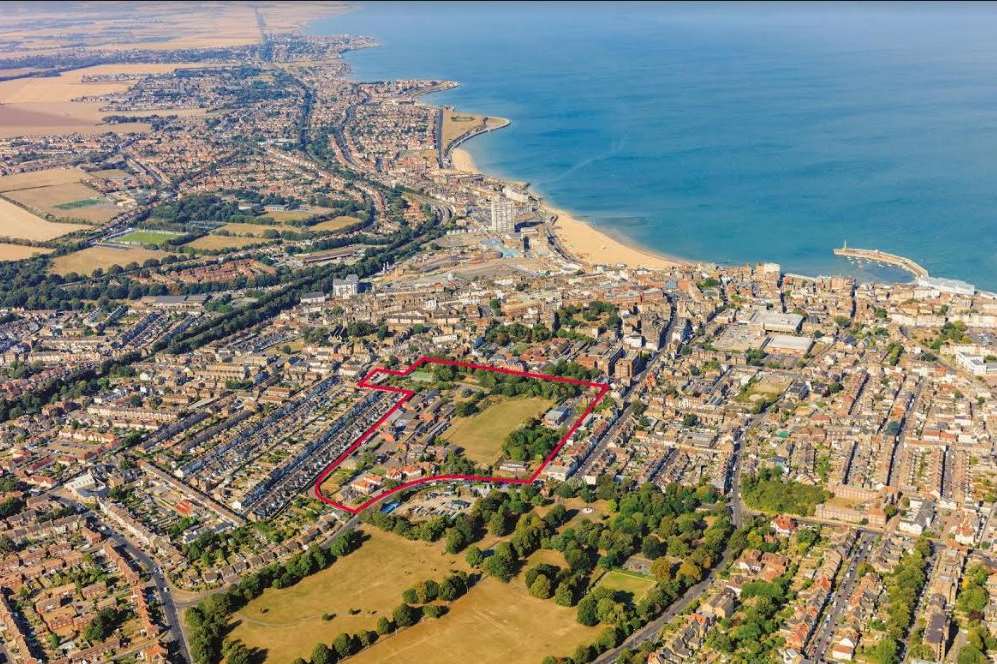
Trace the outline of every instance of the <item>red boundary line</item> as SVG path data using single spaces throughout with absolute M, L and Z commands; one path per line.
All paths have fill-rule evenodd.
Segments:
M 318 477 L 314 486 L 315 496 L 324 503 L 353 514 L 358 514 L 374 504 L 391 495 L 422 484 L 456 480 L 474 482 L 527 485 L 533 483 L 557 455 L 584 420 L 603 399 L 610 389 L 608 384 L 592 382 L 573 378 L 492 366 L 428 356 L 423 356 L 403 370 L 393 370 L 381 367 L 373 368 L 357 383 L 358 387 L 402 395 L 385 414 L 352 442 L 349 447 L 327 466 Z M 433 364 L 485 371 L 593 388 L 599 391 L 586 408 L 576 419 L 536 470 L 527 478 L 516 478 L 467 474 L 452 474 L 428 476 L 405 482 L 374 496 L 357 506 L 352 507 L 333 500 L 323 494 L 321 490 L 322 483 L 404 403 L 418 393 L 412 390 L 369 382 L 377 375 L 383 375 L 404 377 L 426 364 Z

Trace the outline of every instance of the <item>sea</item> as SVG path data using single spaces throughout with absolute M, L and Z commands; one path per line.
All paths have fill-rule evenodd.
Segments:
M 778 262 L 786 273 L 851 274 L 863 280 L 908 280 L 906 273 L 834 257 L 834 247 L 875 248 L 911 257 L 936 276 L 961 279 L 997 291 L 997 7 L 992 4 L 904 4 L 470 3 L 360 3 L 347 13 L 317 21 L 308 28 L 314 34 L 362 34 L 376 38 L 381 46 L 347 54 L 355 79 L 423 78 L 456 80 L 461 87 L 425 98 L 433 103 L 510 119 L 511 126 L 464 143 L 481 170 L 514 180 L 525 181 L 554 204 L 621 240 L 674 256 L 719 263 Z

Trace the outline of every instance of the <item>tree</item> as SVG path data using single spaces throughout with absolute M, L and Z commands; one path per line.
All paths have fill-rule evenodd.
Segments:
M 554 600 L 557 605 L 568 607 L 574 605 L 574 591 L 570 583 L 565 581 L 558 585 L 554 595 Z
M 476 546 L 470 546 L 465 555 L 465 560 L 470 566 L 476 568 L 480 566 L 484 560 L 484 555 L 480 548 Z
M 378 620 L 376 628 L 378 634 L 383 635 L 387 635 L 394 631 L 394 624 L 382 615 Z
M 549 599 L 552 595 L 551 584 L 549 579 L 544 574 L 539 574 L 531 585 L 529 589 L 530 594 L 541 599 Z
M 355 653 L 356 651 L 356 644 L 354 638 L 350 635 L 346 633 L 340 633 L 333 641 L 333 647 L 340 658 L 345 658 Z
M 393 612 L 393 622 L 399 627 L 406 627 L 414 625 L 419 621 L 420 614 L 419 610 L 405 603 L 401 603 Z
M 593 626 L 599 623 L 599 619 L 597 611 L 597 601 L 592 595 L 586 595 L 578 604 L 576 614 L 577 623 L 588 626 Z
M 651 566 L 651 571 L 656 580 L 661 584 L 666 584 L 672 580 L 672 564 L 669 558 L 660 557 L 655 559 Z
M 251 664 L 252 660 L 252 653 L 243 643 L 236 641 L 230 648 L 226 660 L 226 664 Z
M 466 547 L 467 543 L 467 539 L 463 532 L 455 528 L 452 528 L 447 531 L 446 545 L 446 549 L 448 553 L 454 554 L 458 553 Z
M 336 658 L 332 651 L 323 643 L 319 642 L 313 649 L 311 660 L 311 664 L 335 664 Z

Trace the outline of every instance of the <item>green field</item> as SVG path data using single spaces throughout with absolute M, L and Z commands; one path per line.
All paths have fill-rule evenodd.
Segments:
M 67 210 L 87 207 L 100 204 L 104 201 L 99 198 L 91 198 L 87 199 L 82 199 L 54 205 L 53 207 L 63 210 Z
M 630 594 L 634 604 L 638 601 L 657 584 L 654 578 L 619 569 L 614 569 L 609 571 L 600 578 L 598 585 L 616 591 Z
M 539 397 L 524 397 L 512 398 L 494 397 L 488 400 L 489 405 L 477 414 L 464 418 L 456 418 L 453 424 L 443 435 L 444 439 L 463 448 L 466 456 L 478 464 L 493 465 L 499 458 L 502 443 L 508 434 L 526 424 L 530 419 L 540 416 L 554 405 L 553 401 Z
M 247 646 L 267 650 L 266 662 L 288 664 L 298 657 L 308 658 L 318 641 L 330 642 L 341 632 L 355 633 L 362 629 L 374 629 L 380 616 L 388 616 L 402 601 L 401 593 L 407 588 L 429 578 L 440 580 L 452 570 L 468 570 L 462 557 L 445 554 L 442 545 L 410 540 L 372 528 L 365 530 L 370 536 L 359 550 L 339 560 L 325 570 L 304 579 L 290 588 L 267 590 L 235 615 L 238 624 L 228 638 L 242 640 Z M 323 614 L 336 615 L 328 621 L 322 619 Z M 351 609 L 360 611 L 351 616 Z
M 160 245 L 166 243 L 170 238 L 178 237 L 180 233 L 168 231 L 146 230 L 134 230 L 114 240 L 119 243 L 148 246 L 149 245 Z

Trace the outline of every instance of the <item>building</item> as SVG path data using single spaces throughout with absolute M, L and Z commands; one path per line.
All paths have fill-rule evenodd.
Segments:
M 356 296 L 359 291 L 359 280 L 356 274 L 351 274 L 342 279 L 335 279 L 332 286 L 333 296 L 336 298 L 347 298 Z
M 491 230 L 497 233 L 511 233 L 515 231 L 516 207 L 515 203 L 506 199 L 500 199 L 491 201 L 490 213 Z

